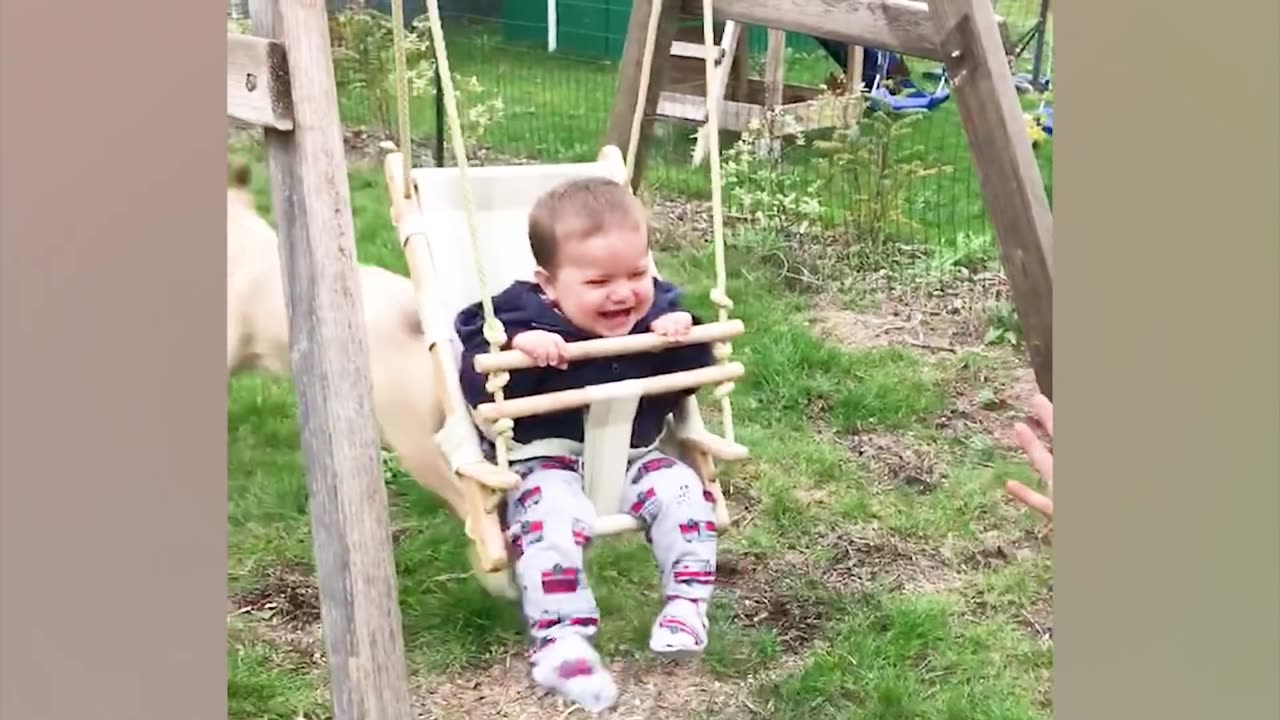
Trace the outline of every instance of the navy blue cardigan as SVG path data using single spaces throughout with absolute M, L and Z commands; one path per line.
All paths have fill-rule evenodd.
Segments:
M 713 364 L 711 345 L 703 343 L 671 348 L 659 351 L 571 362 L 566 370 L 538 367 L 512 371 L 504 392 L 507 399 L 693 369 Z M 556 333 L 571 343 L 596 337 L 574 326 L 545 297 L 536 283 L 518 280 L 493 299 L 495 313 L 504 326 L 508 339 L 528 330 L 541 330 Z M 488 377 L 474 370 L 474 357 L 489 351 L 488 341 L 483 336 L 484 317 L 481 304 L 477 302 L 459 313 L 454 327 L 463 346 L 460 373 L 463 396 L 472 407 L 493 399 L 484 387 Z M 519 445 L 552 437 L 583 442 L 584 409 L 573 409 L 543 415 L 521 418 L 515 422 L 514 439 Z M 654 444 L 662 431 L 665 419 L 693 389 L 674 393 L 642 397 L 636 412 L 631 442 L 633 449 Z M 649 333 L 651 322 L 660 316 L 683 309 L 680 304 L 681 290 L 670 283 L 655 278 L 653 307 L 632 329 L 631 334 Z

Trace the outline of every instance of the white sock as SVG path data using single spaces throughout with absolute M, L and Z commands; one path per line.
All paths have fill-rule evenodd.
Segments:
M 576 634 L 567 634 L 541 649 L 533 656 L 532 677 L 538 685 L 593 713 L 598 713 L 608 708 L 617 700 L 618 690 L 614 680 L 604 666 L 598 654 L 586 639 Z
M 700 653 L 705 650 L 708 640 L 708 630 L 709 624 L 706 617 L 706 603 L 683 598 L 671 598 L 655 620 L 651 632 L 650 647 L 653 651 L 667 656 L 678 657 Z

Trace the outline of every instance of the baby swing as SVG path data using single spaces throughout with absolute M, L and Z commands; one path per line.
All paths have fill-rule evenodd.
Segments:
M 618 510 L 624 487 L 632 420 L 640 397 L 712 385 L 721 403 L 723 436 L 714 434 L 704 425 L 696 399 L 692 394 L 668 421 L 658 447 L 690 464 L 714 499 L 717 529 L 727 528 L 730 519 L 713 463 L 745 459 L 749 450 L 735 441 L 730 396 L 734 380 L 745 374 L 743 364 L 730 361 L 731 347 L 727 340 L 743 333 L 743 322 L 728 317 L 733 304 L 727 294 L 721 198 L 716 98 L 708 96 L 716 285 L 709 295 L 718 310 L 718 321 L 694 327 L 685 343 L 712 343 L 716 364 L 692 370 L 518 398 L 503 397 L 509 374 L 535 365 L 520 352 L 502 349 L 508 338 L 494 313 L 491 296 L 516 280 L 532 280 L 535 264 L 527 240 L 527 217 L 538 196 L 572 178 L 603 176 L 630 187 L 662 3 L 654 3 L 649 20 L 638 95 L 626 161 L 617 147 L 605 146 L 593 162 L 469 168 L 437 0 L 427 0 L 426 6 L 456 167 L 411 167 L 402 0 L 392 2 L 401 151 L 392 148 L 383 162 L 393 214 L 417 296 L 417 305 L 437 373 L 445 419 L 435 438 L 465 498 L 464 528 L 471 541 L 472 567 L 489 592 L 511 594 L 507 547 L 498 514 L 504 492 L 516 486 L 519 480 L 508 464 L 514 424 L 519 418 L 586 406 L 583 458 L 585 488 L 599 514 L 593 533 L 602 537 L 641 529 L 639 521 Z M 493 400 L 471 411 L 464 401 L 457 370 L 462 351 L 452 323 L 459 310 L 481 301 L 490 352 L 474 358 L 476 370 L 488 376 L 487 388 Z M 651 333 L 570 343 L 569 361 L 653 351 L 671 343 Z M 711 0 L 703 0 L 704 42 L 713 47 Z M 495 462 L 483 456 L 478 430 L 495 444 Z M 706 53 L 707 87 L 713 87 L 714 53 Z

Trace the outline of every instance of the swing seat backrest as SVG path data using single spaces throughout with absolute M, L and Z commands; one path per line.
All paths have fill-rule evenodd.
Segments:
M 453 320 L 462 309 L 481 300 L 484 294 L 497 294 L 517 280 L 533 281 L 536 266 L 528 241 L 528 217 L 537 199 L 559 184 L 579 177 L 605 177 L 625 184 L 626 170 L 620 150 L 606 145 L 595 162 L 493 166 L 468 168 L 470 195 L 485 276 L 483 285 L 477 272 L 460 175 L 456 168 L 416 168 L 411 174 L 421 212 L 427 223 L 427 247 L 434 273 L 425 282 L 430 298 L 420 308 L 431 326 L 430 336 L 451 346 L 455 364 L 461 361 L 461 345 L 453 329 Z M 634 404 L 622 400 L 595 402 L 588 410 L 585 448 L 587 493 L 605 517 L 615 512 L 622 485 L 620 473 L 604 471 L 602 465 L 617 466 L 619 458 L 624 458 Z M 596 531 L 623 531 L 629 523 L 614 518 Z M 457 377 L 445 380 L 456 384 Z
M 559 184 L 577 178 L 601 176 L 625 183 L 625 164 L 616 148 L 606 147 L 595 162 L 579 163 L 514 165 L 469 168 L 467 172 L 488 293 L 493 296 L 518 280 L 532 281 L 535 264 L 528 242 L 528 217 L 538 198 Z M 465 307 L 481 300 L 485 291 L 477 274 L 459 173 L 456 168 L 419 168 L 412 171 L 411 178 L 416 187 L 421 211 L 429 223 L 428 243 L 436 272 L 432 280 L 434 301 L 444 304 L 437 309 L 441 316 L 453 319 Z

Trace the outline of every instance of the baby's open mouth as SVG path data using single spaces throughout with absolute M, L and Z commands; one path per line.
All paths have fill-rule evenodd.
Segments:
M 610 321 L 615 321 L 624 319 L 630 316 L 633 308 L 627 308 L 601 311 L 599 314 L 603 319 Z

